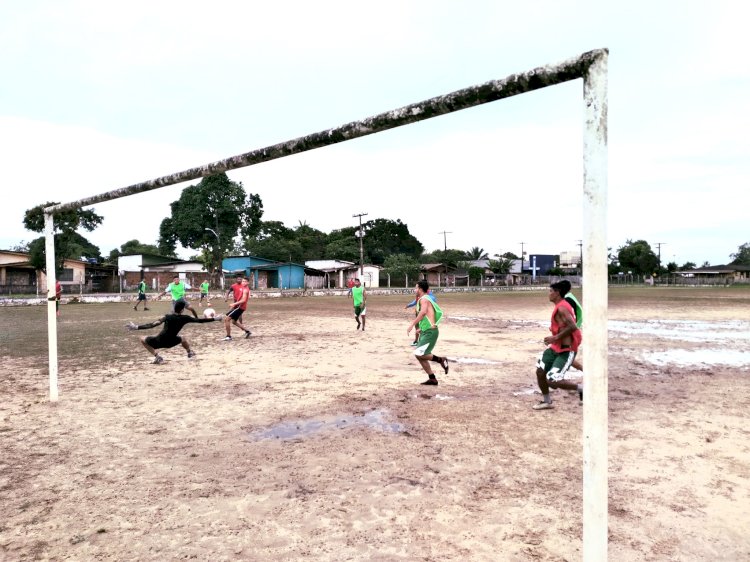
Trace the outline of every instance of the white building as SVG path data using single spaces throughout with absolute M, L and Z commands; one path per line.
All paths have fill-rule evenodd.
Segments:
M 359 265 L 352 262 L 341 260 L 313 260 L 305 262 L 305 266 L 325 272 L 329 275 L 330 286 L 342 288 L 347 286 L 348 280 L 352 279 L 359 278 L 364 286 L 370 288 L 379 287 L 379 278 L 381 267 L 373 265 L 364 265 L 362 274 L 361 275 Z

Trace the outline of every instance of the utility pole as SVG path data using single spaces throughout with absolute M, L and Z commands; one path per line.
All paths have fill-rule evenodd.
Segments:
M 583 262 L 582 255 L 582 240 L 578 240 L 577 243 L 579 247 L 579 275 L 582 271 L 582 260 Z
M 521 242 L 521 248 L 520 265 L 520 269 L 519 273 L 523 273 L 524 250 L 524 242 Z
M 666 245 L 667 244 L 662 242 L 658 242 L 654 244 L 656 244 L 658 248 L 658 264 L 660 270 L 661 268 L 661 247 L 662 245 Z
M 357 236 L 359 237 L 360 245 L 360 278 L 364 284 L 363 255 L 363 243 L 364 233 L 362 230 L 362 216 L 367 216 L 368 213 L 359 213 L 352 216 L 359 219 L 359 228 Z
M 445 236 L 449 233 L 453 233 L 449 231 L 441 231 L 443 232 L 439 232 L 439 234 L 443 234 L 444 238 L 444 251 L 447 251 L 447 236 Z

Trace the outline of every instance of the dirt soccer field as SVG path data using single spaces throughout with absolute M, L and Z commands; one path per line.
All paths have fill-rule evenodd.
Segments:
M 552 310 L 545 291 L 437 296 L 446 314 L 436 352 L 451 359 L 450 371 L 435 388 L 418 385 L 425 377 L 413 357 L 406 328 L 414 313 L 403 309 L 409 296 L 370 296 L 366 332 L 356 331 L 349 300 L 342 297 L 254 299 L 246 316 L 253 337 L 224 343 L 221 324 L 188 325 L 183 331 L 199 356 L 189 361 L 180 347 L 165 352 L 165 364 L 154 366 L 136 339 L 155 330 L 127 333 L 122 326 L 131 319 L 144 324 L 167 310 L 167 302 L 154 303 L 150 312 L 134 312 L 129 304 L 62 305 L 60 323 L 60 401 L 48 403 L 45 307 L 0 307 L 0 560 L 283 560 L 478 561 L 581 560 L 582 547 L 582 410 L 576 394 L 557 390 L 554 410 L 533 412 L 536 361 Z M 610 347 L 609 498 L 610 560 L 750 560 L 750 391 L 750 289 L 612 289 L 610 296 Z

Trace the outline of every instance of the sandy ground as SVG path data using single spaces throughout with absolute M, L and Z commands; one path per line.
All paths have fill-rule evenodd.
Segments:
M 248 320 L 254 336 L 223 344 L 217 323 L 184 328 L 199 356 L 189 361 L 178 347 L 165 353 L 166 363 L 155 367 L 132 335 L 122 329 L 125 320 L 148 321 L 155 312 L 134 312 L 127 304 L 64 306 L 61 321 L 60 402 L 49 404 L 45 357 L 0 347 L 0 559 L 5 560 L 530 560 L 580 560 L 582 551 L 582 408 L 575 393 L 555 392 L 555 410 L 534 412 L 534 366 L 552 309 L 545 292 L 486 296 L 443 296 L 440 301 L 447 314 L 436 352 L 452 358 L 451 369 L 436 388 L 418 385 L 425 377 L 413 357 L 405 329 L 413 314 L 403 308 L 409 297 L 370 297 L 367 331 L 356 331 L 347 299 L 330 297 L 252 301 Z M 750 356 L 750 292 L 683 293 L 673 297 L 613 297 L 610 309 L 609 560 L 750 560 L 750 432 L 748 428 Z M 86 345 L 65 340 L 65 332 L 90 330 Z M 4 331 L 11 329 L 6 311 L 0 311 Z

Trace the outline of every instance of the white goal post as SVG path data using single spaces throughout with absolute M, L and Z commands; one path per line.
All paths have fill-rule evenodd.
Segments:
M 607 269 L 606 225 L 608 172 L 607 141 L 608 49 L 597 49 L 567 60 L 460 90 L 340 126 L 173 174 L 75 201 L 44 208 L 46 247 L 50 401 L 58 401 L 57 319 L 55 309 L 55 284 L 56 280 L 53 217 L 60 211 L 79 208 L 252 165 L 372 134 L 576 79 L 583 78 L 584 119 L 583 140 L 583 264 L 583 279 L 587 311 L 585 331 L 586 351 L 586 398 L 583 409 L 583 561 L 600 562 L 607 559 L 608 471 L 608 450 Z

